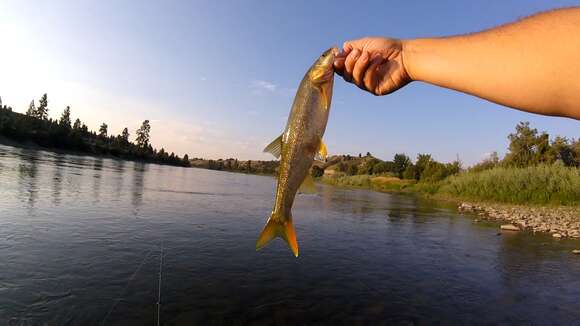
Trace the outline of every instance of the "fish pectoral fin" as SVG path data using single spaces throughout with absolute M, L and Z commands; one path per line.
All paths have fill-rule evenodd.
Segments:
M 279 237 L 285 240 L 295 257 L 298 257 L 298 246 L 296 236 L 291 217 L 287 218 L 284 222 L 280 222 L 270 217 L 267 222 L 262 232 L 257 241 L 256 246 L 256 250 L 260 249 L 267 245 L 273 238 Z
M 311 175 L 309 173 L 305 178 L 300 187 L 299 190 L 300 193 L 312 194 L 316 193 L 316 187 L 313 179 Z
M 327 110 L 329 109 L 330 105 L 330 98 L 326 87 L 322 86 L 321 89 L 322 100 L 324 109 Z
M 315 158 L 321 161 L 325 161 L 327 157 L 327 148 L 321 137 L 320 141 L 318 151 Z
M 270 153 L 277 158 L 280 158 L 282 149 L 282 135 L 278 137 L 268 145 L 266 147 L 262 152 L 266 152 Z

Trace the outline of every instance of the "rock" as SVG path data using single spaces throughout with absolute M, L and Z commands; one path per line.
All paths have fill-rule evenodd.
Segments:
M 558 238 L 562 238 L 562 235 L 558 233 L 554 233 L 553 232 L 552 237 L 560 239 Z
M 517 226 L 510 224 L 503 224 L 505 225 L 501 225 L 500 229 L 502 230 L 511 231 L 520 231 L 520 230 Z
M 571 251 L 573 252 L 571 253 L 575 254 L 580 255 L 580 250 L 578 249 L 576 249 Z

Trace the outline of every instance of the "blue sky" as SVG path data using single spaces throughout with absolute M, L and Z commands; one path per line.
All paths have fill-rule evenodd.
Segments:
M 125 125 L 133 132 L 144 118 L 152 120 L 152 141 L 155 146 L 200 157 L 238 157 L 244 159 L 271 159 L 261 149 L 283 130 L 297 85 L 314 59 L 325 49 L 349 39 L 372 35 L 406 38 L 452 35 L 473 32 L 517 19 L 542 10 L 577 4 L 573 1 L 306 1 L 154 1 L 8 1 L 0 2 L 0 38 L 2 53 L 0 64 L 0 97 L 17 111 L 24 112 L 30 100 L 48 91 L 51 115 L 57 117 L 66 105 L 71 105 L 73 118 L 79 117 L 95 130 L 101 122 L 109 122 L 110 132 L 119 133 Z M 527 120 L 538 129 L 570 137 L 580 137 L 580 123 L 570 119 L 538 116 L 509 109 L 466 95 L 417 82 L 389 96 L 373 97 L 337 78 L 335 85 L 331 115 L 325 138 L 330 154 L 369 152 L 383 159 L 390 159 L 396 152 L 404 152 L 413 157 L 418 153 L 432 153 L 437 160 L 450 161 L 458 157 L 468 166 L 492 151 L 505 152 L 508 135 L 518 121 Z

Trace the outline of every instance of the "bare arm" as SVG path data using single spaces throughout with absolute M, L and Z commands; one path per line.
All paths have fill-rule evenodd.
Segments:
M 347 80 L 376 95 L 388 94 L 414 80 L 418 80 L 467 93 L 507 106 L 521 110 L 540 114 L 562 116 L 580 119 L 580 8 L 567 8 L 539 14 L 514 23 L 473 34 L 444 38 L 404 40 L 377 38 L 368 38 L 345 43 L 343 56 L 335 61 L 335 70 Z

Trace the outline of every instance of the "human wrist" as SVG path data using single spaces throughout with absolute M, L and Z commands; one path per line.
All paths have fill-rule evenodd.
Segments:
M 403 67 L 407 75 L 411 81 L 415 81 L 419 80 L 417 73 L 417 61 L 419 56 L 418 39 L 408 39 L 406 40 L 401 40 L 402 55 L 402 59 Z

